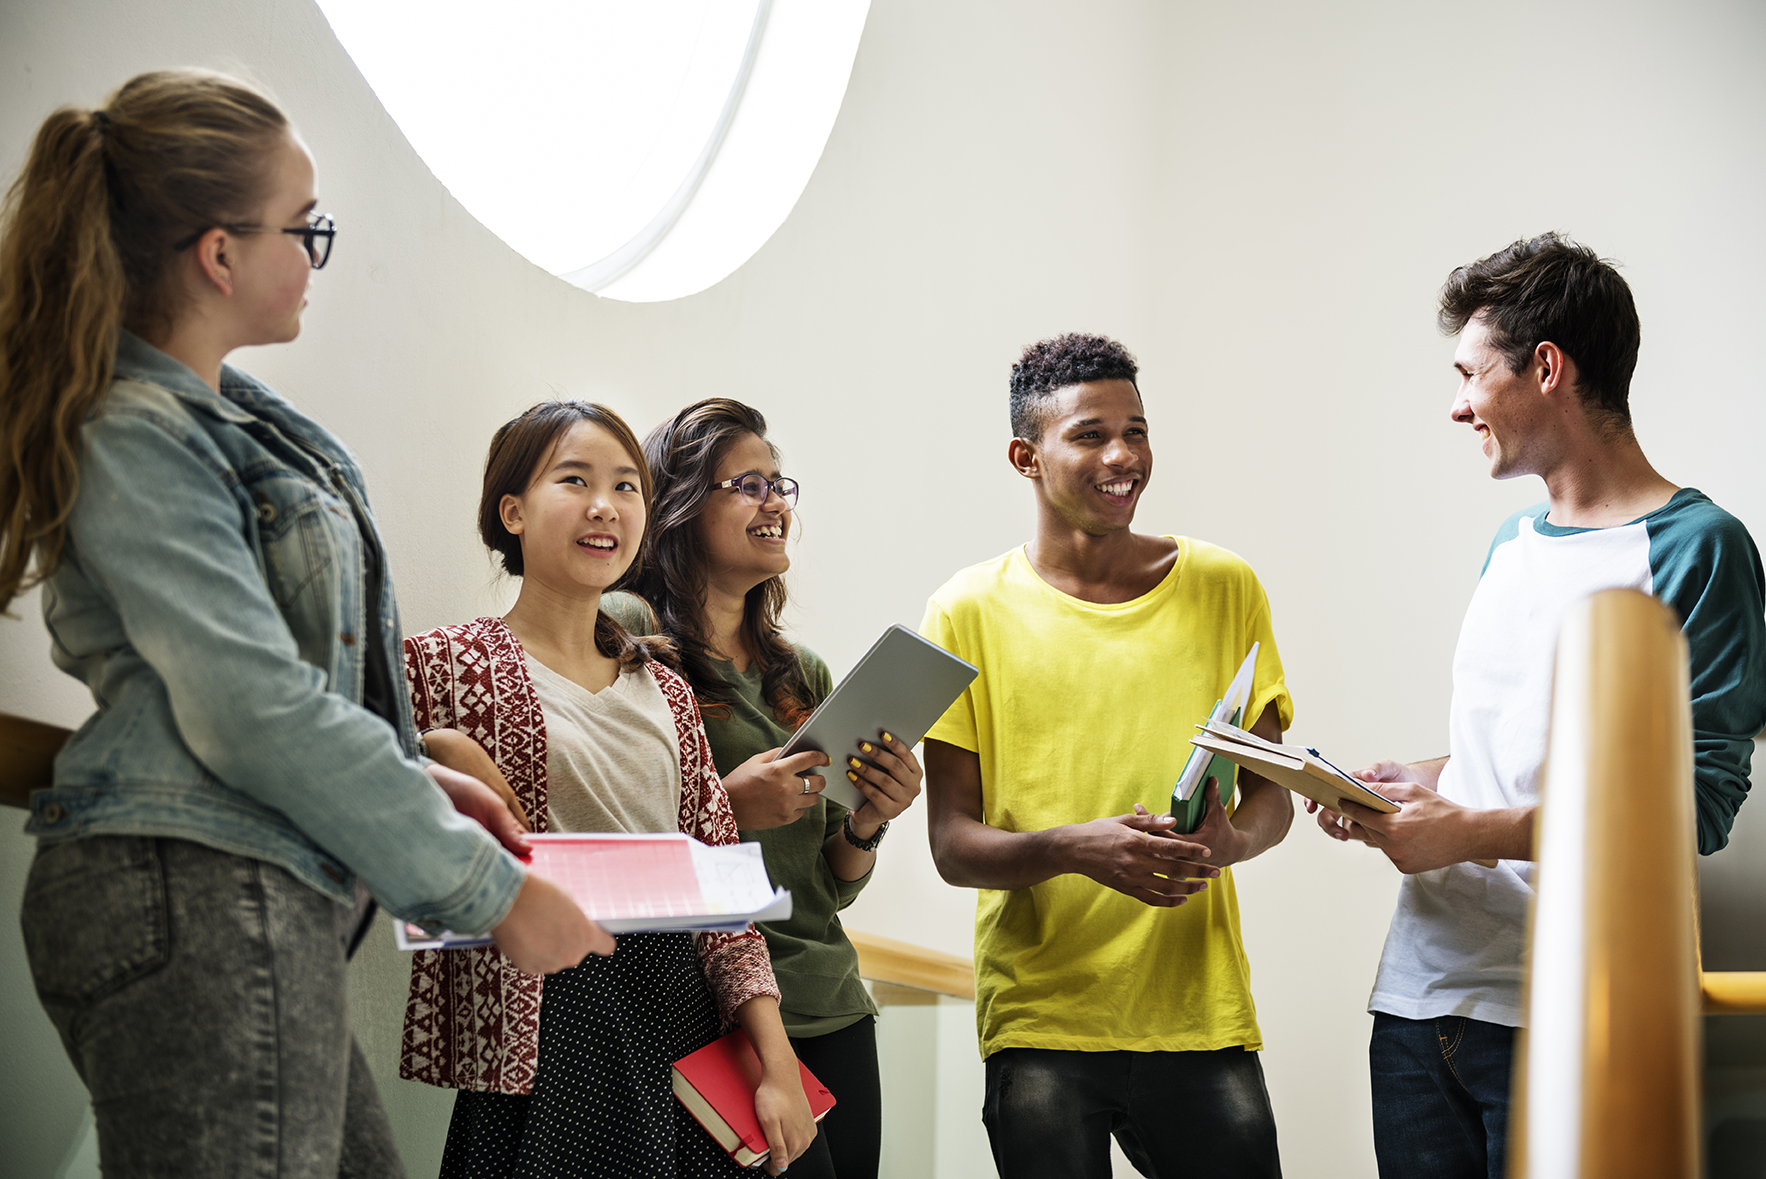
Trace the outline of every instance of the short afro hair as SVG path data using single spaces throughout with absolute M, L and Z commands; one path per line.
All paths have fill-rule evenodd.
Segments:
M 1135 384 L 1139 364 L 1121 343 L 1103 336 L 1068 333 L 1028 345 L 1011 371 L 1009 405 L 1013 436 L 1031 442 L 1039 442 L 1046 423 L 1045 403 L 1058 390 L 1081 383 L 1119 379 Z
M 1490 328 L 1492 345 L 1504 354 L 1512 373 L 1525 371 L 1541 342 L 1553 342 L 1577 364 L 1579 392 L 1584 408 L 1626 428 L 1630 423 L 1628 394 L 1640 347 L 1640 325 L 1631 290 L 1610 261 L 1560 233 L 1547 233 L 1512 245 L 1451 272 L 1440 294 L 1438 322 L 1443 333 L 1457 336 L 1474 317 Z

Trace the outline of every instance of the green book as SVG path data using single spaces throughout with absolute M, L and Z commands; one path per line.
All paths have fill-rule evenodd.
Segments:
M 1170 812 L 1177 820 L 1174 831 L 1180 834 L 1194 833 L 1206 816 L 1206 783 L 1209 778 L 1217 778 L 1222 806 L 1229 802 L 1236 787 L 1237 763 L 1197 747 L 1173 791 Z M 1179 792 L 1187 782 L 1193 782 L 1187 797 L 1181 797 Z M 1236 725 L 1241 714 L 1236 710 L 1228 722 Z M 1192 778 L 1191 768 L 1198 763 L 1206 763 Z
M 1230 760 L 1200 748 L 1194 748 L 1171 794 L 1170 812 L 1177 821 L 1173 830 L 1179 834 L 1191 834 L 1204 822 L 1206 811 L 1206 782 L 1211 777 L 1218 781 L 1221 804 L 1225 806 L 1231 800 L 1236 784 L 1237 765 Z M 1222 699 L 1218 701 L 1205 720 L 1223 721 L 1236 726 L 1248 706 L 1260 643 L 1253 643 Z

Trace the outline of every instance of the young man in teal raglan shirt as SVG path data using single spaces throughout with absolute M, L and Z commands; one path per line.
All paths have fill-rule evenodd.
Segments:
M 1319 811 L 1326 833 L 1378 846 L 1406 874 L 1368 1008 L 1376 1017 L 1370 1048 L 1376 1153 L 1383 1178 L 1479 1179 L 1503 1175 L 1514 1030 L 1522 1024 L 1523 945 L 1534 871 L 1531 843 L 1539 774 L 1546 750 L 1554 653 L 1561 622 L 1571 605 L 1615 586 L 1642 589 L 1674 608 L 1689 644 L 1699 853 L 1719 851 L 1748 792 L 1752 739 L 1766 724 L 1766 576 L 1747 528 L 1696 489 L 1676 486 L 1652 469 L 1632 431 L 1627 395 L 1641 336 L 1630 289 L 1613 268 L 1584 246 L 1548 233 L 1453 271 L 1440 297 L 1440 326 L 1460 338 L 1454 361 L 1461 380 L 1451 417 L 1477 432 L 1493 478 L 1538 475 L 1549 500 L 1517 513 L 1499 528 L 1463 623 L 1454 659 L 1449 757 L 1408 765 L 1383 760 L 1363 773 L 1404 806 L 1389 817 L 1346 803 L 1343 815 Z M 1499 859 L 1494 870 L 1472 864 L 1473 859 Z

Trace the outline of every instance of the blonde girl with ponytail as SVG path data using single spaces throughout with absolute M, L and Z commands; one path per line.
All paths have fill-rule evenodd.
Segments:
M 34 792 L 28 831 L 39 838 L 20 919 L 36 989 L 92 1099 L 106 1176 L 321 1176 L 402 1174 L 374 1085 L 348 1031 L 345 964 L 377 901 L 400 917 L 433 928 L 488 931 L 515 967 L 537 975 L 612 949 L 612 941 L 557 889 L 527 875 L 510 852 L 525 850 L 517 818 L 483 782 L 427 762 L 399 676 L 400 634 L 385 559 L 354 458 L 332 434 L 224 359 L 234 348 L 294 340 L 312 272 L 326 263 L 336 227 L 317 210 L 314 160 L 281 111 L 250 85 L 214 73 L 166 70 L 129 80 L 97 110 L 59 109 L 44 122 L 0 213 L 0 610 L 39 583 L 55 663 L 90 686 L 97 708 L 58 756 L 52 787 Z

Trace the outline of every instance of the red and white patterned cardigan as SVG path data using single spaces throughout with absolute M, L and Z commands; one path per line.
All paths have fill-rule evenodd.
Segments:
M 415 953 L 404 1028 L 399 1076 L 442 1087 L 519 1094 L 530 1093 L 537 1066 L 542 978 L 520 972 L 495 947 Z M 546 736 L 543 716 L 519 643 L 501 618 L 481 618 L 469 623 L 443 627 L 404 640 L 407 677 L 418 728 L 453 727 L 478 740 L 507 778 L 539 832 L 547 829 Z M 737 843 L 737 829 L 691 690 L 684 679 L 653 661 L 647 665 L 672 710 L 678 740 L 682 776 L 679 829 L 708 845 Z M 758 995 L 780 996 L 764 941 L 751 925 L 745 934 L 695 934 L 698 952 L 725 1028 L 733 1026 L 736 1007 Z

